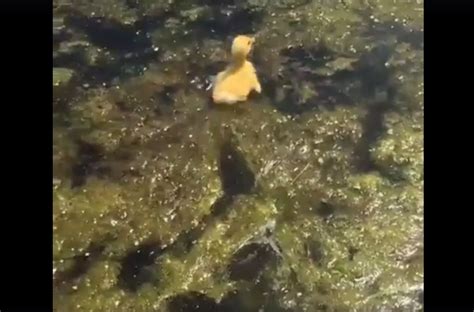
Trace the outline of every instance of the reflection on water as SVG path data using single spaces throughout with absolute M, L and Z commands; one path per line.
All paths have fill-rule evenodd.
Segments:
M 53 0 L 53 80 L 54 270 L 54 305 L 56 311 L 402 311 L 421 310 L 423 294 L 423 3 L 376 0 L 369 3 L 354 1 L 283 0 L 273 1 L 175 1 L 161 0 L 125 1 L 117 0 L 73 1 Z M 255 34 L 256 42 L 251 57 L 262 84 L 262 94 L 252 94 L 248 102 L 224 108 L 211 105 L 209 86 L 212 77 L 226 66 L 231 42 L 237 34 Z

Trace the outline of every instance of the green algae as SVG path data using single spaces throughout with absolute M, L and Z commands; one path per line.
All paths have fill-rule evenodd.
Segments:
M 387 133 L 373 149 L 373 156 L 375 161 L 382 170 L 396 179 L 405 179 L 411 183 L 415 184 L 422 183 L 423 179 L 423 134 L 422 129 L 418 123 L 402 120 L 398 116 L 390 119 L 397 121 L 387 121 Z
M 135 22 L 137 18 L 135 10 L 128 8 L 125 1 L 108 0 L 92 1 L 94 2 L 81 0 L 75 1 L 73 5 L 70 1 L 57 0 L 53 2 L 54 7 L 61 11 L 76 11 L 80 14 L 88 17 L 97 18 L 104 18 L 112 20 L 119 23 L 128 24 Z
M 53 99 L 60 100 L 68 96 L 71 92 L 74 86 L 74 79 L 76 75 L 73 69 L 63 68 L 53 68 Z
M 352 195 L 353 192 L 369 194 L 364 196 L 364 210 L 361 216 L 339 217 L 328 223 L 315 216 L 311 218 L 306 214 L 298 213 L 293 223 L 287 224 L 276 233 L 285 255 L 289 269 L 280 268 L 283 280 L 286 285 L 281 289 L 290 290 L 282 293 L 282 304 L 289 307 L 295 304 L 305 310 L 311 311 L 317 302 L 335 307 L 342 302 L 357 310 L 382 303 L 374 303 L 379 297 L 369 295 L 372 291 L 384 293 L 390 290 L 404 292 L 403 288 L 416 287 L 420 288 L 422 284 L 422 275 L 409 273 L 405 266 L 415 265 L 401 264 L 416 247 L 413 243 L 419 239 L 421 222 L 420 215 L 407 216 L 404 212 L 409 209 L 414 213 L 420 213 L 422 208 L 422 195 L 420 191 L 405 190 L 400 193 L 379 177 L 363 176 L 352 182 L 354 186 L 343 192 L 349 192 L 348 198 L 351 202 L 359 195 Z M 304 243 L 313 240 L 319 242 L 319 248 L 325 251 L 322 258 L 315 262 L 308 261 L 307 250 Z M 298 282 L 296 286 L 290 283 L 292 271 L 295 274 Z M 415 196 L 412 201 L 405 200 L 405 196 Z M 402 280 L 406 287 L 395 281 L 398 279 Z M 374 290 L 375 284 L 379 290 Z M 399 289 L 393 288 L 396 284 Z

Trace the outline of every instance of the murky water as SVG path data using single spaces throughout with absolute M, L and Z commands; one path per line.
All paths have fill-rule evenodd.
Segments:
M 422 311 L 423 287 L 423 3 L 413 1 L 338 1 L 296 0 L 258 1 L 155 0 L 127 1 L 114 0 L 72 1 L 54 0 L 53 42 L 53 136 L 54 308 L 61 311 Z M 255 66 L 262 88 L 261 94 L 252 93 L 246 102 L 224 107 L 212 103 L 210 86 L 214 76 L 228 65 L 232 40 L 241 33 L 255 36 L 255 45 L 249 59 Z

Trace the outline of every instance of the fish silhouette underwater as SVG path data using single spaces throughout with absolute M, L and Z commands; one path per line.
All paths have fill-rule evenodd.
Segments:
M 254 91 L 261 94 L 261 86 L 259 81 L 253 64 L 247 60 L 247 57 L 250 52 L 255 41 L 255 39 L 249 36 L 239 35 L 233 41 L 231 49 L 231 61 L 225 70 L 221 72 L 215 77 L 213 85 L 212 96 L 213 102 L 217 104 L 234 104 L 238 102 L 246 101 L 250 93 Z

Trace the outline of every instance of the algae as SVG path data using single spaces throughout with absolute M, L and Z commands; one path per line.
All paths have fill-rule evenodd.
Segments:
M 73 88 L 73 85 L 75 74 L 73 70 L 66 68 L 53 68 L 53 99 L 60 99 L 67 96 L 68 93 L 71 93 L 71 89 Z

